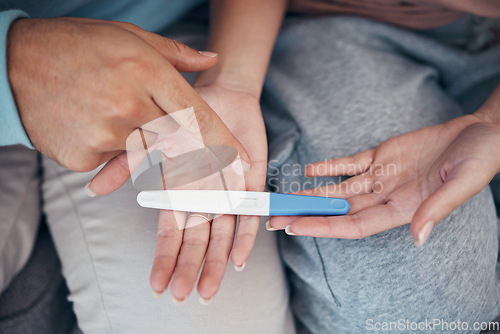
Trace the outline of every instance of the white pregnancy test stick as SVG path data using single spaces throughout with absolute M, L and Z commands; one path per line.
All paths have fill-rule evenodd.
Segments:
M 274 193 L 262 192 L 208 190 L 160 190 L 158 191 L 143 191 L 138 194 L 137 201 L 141 206 L 149 208 L 194 212 L 219 214 L 269 216 L 284 215 L 292 216 L 301 215 L 342 215 L 347 214 L 350 208 L 349 204 L 346 199 Z

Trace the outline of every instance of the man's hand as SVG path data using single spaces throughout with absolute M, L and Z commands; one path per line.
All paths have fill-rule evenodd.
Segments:
M 271 227 L 278 229 L 285 229 L 290 234 L 323 237 L 355 239 L 362 238 L 411 222 L 411 232 L 417 246 L 421 245 L 427 240 L 434 225 L 442 220 L 468 199 L 480 192 L 500 170 L 500 126 L 485 117 L 482 112 L 458 118 L 441 125 L 421 129 L 389 139 L 374 149 L 362 152 L 353 156 L 315 163 L 307 167 L 306 176 L 329 176 L 346 175 L 354 176 L 337 185 L 323 187 L 301 192 L 303 194 L 347 198 L 351 205 L 349 215 L 333 217 L 276 217 L 271 220 Z
M 232 260 L 237 270 L 241 270 L 246 262 L 254 243 L 259 224 L 260 217 L 240 216 L 237 237 L 233 248 L 233 242 L 235 231 L 235 216 L 225 215 L 215 218 L 212 224 L 203 223 L 179 231 L 176 221 L 181 214 L 169 211 L 161 210 L 159 222 L 155 258 L 151 274 L 151 285 L 155 291 L 159 293 L 163 292 L 171 280 L 171 292 L 176 300 L 183 301 L 189 296 L 196 282 L 203 260 L 205 261 L 198 285 L 198 292 L 203 301 L 210 301 L 218 290 L 232 249 Z M 247 191 L 263 191 L 265 184 L 267 165 L 267 140 L 258 97 L 250 93 L 236 90 L 232 87 L 214 85 L 195 88 L 199 93 L 216 112 L 248 152 L 253 162 L 250 171 L 245 174 L 245 183 Z M 246 189 L 228 189 L 232 190 L 244 190 Z
M 125 153 L 126 139 L 133 130 L 150 121 L 178 110 L 193 107 L 205 144 L 222 144 L 237 147 L 243 160 L 249 162 L 248 155 L 220 119 L 177 71 L 200 71 L 215 65 L 217 58 L 215 54 L 202 54 L 180 43 L 143 30 L 133 24 L 88 19 L 58 18 L 54 19 L 26 19 L 13 22 L 8 37 L 8 74 L 22 122 L 33 145 L 41 152 L 64 166 L 76 171 L 90 171 L 114 157 L 95 178 L 90 187 L 93 193 L 105 194 L 115 190 L 127 180 L 130 174 Z

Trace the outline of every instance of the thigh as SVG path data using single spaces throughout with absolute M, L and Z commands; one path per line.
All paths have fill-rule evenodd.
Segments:
M 26 263 L 32 251 L 40 218 L 39 173 L 38 156 L 37 151 L 18 145 L 14 146 L 0 147 L 0 293 L 8 286 L 10 282 Z
M 238 273 L 229 264 L 219 292 L 209 306 L 200 305 L 195 291 L 187 302 L 178 306 L 173 303 L 168 292 L 161 298 L 155 298 L 149 285 L 149 278 L 154 252 L 158 211 L 139 207 L 136 202 L 137 192 L 130 182 L 111 195 L 89 198 L 82 190 L 93 174 L 74 173 L 63 168 L 48 159 L 43 159 L 43 165 L 45 176 L 43 182 L 44 211 L 60 257 L 79 325 L 85 333 L 257 333 L 283 333 L 293 331 L 288 305 L 288 294 L 274 236 L 259 230 L 255 248 L 248 261 L 244 271 Z
M 390 137 L 423 127 L 441 123 L 462 114 L 459 105 L 447 95 L 440 85 L 440 73 L 432 63 L 439 57 L 435 54 L 427 63 L 422 62 L 423 47 L 432 48 L 436 42 L 413 33 L 357 18 L 339 17 L 317 20 L 298 20 L 289 22 L 283 30 L 268 74 L 266 100 L 269 104 L 265 115 L 270 136 L 273 189 L 286 192 L 321 184 L 305 182 L 302 171 L 296 172 L 297 167 L 314 161 L 349 155 L 374 147 Z M 474 321 L 489 321 L 499 312 L 496 269 L 497 249 L 497 222 L 490 190 L 486 189 L 453 212 L 433 233 L 428 243 L 421 248 L 415 248 L 407 225 L 360 240 L 320 239 L 282 235 L 280 239 L 283 259 L 288 269 L 292 290 L 292 304 L 294 312 L 304 332 L 360 333 L 369 331 L 370 321 L 377 322 L 405 320 L 416 323 L 437 318 L 446 321 L 468 321 L 471 328 Z M 408 45 L 403 53 L 397 40 L 413 41 L 413 47 L 421 59 L 414 58 Z M 441 56 L 441 62 L 449 58 L 446 53 Z M 451 53 L 449 59 L 455 59 Z
M 450 98 L 440 86 L 441 72 L 421 58 L 417 60 L 397 45 L 398 37 L 404 40 L 415 39 L 415 48 L 426 48 L 432 46 L 425 43 L 426 39 L 414 34 L 371 21 L 353 17 L 335 17 L 320 19 L 295 19 L 287 22 L 278 40 L 266 81 L 266 99 L 272 103 L 271 113 L 276 113 L 276 109 L 284 110 L 294 121 L 302 138 L 317 160 L 352 154 L 376 146 L 390 137 L 423 127 L 444 122 L 462 114 L 458 104 Z M 275 122 L 266 122 L 271 132 L 280 125 Z M 265 117 L 270 117 L 266 111 Z

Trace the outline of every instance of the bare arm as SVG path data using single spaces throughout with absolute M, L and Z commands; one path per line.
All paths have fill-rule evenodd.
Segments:
M 286 8 L 286 0 L 212 0 L 211 25 L 208 49 L 218 53 L 219 63 L 211 70 L 202 72 L 194 86 L 199 94 L 215 111 L 226 125 L 247 150 L 252 163 L 250 170 L 244 175 L 246 191 L 264 191 L 267 167 L 267 145 L 266 134 L 259 103 L 259 99 L 273 48 Z M 151 275 L 151 285 L 156 292 L 164 291 L 172 277 L 171 288 L 172 294 L 177 301 L 185 300 L 194 287 L 200 268 L 201 272 L 197 288 L 202 303 L 208 303 L 215 295 L 224 274 L 230 252 L 235 269 L 239 271 L 243 269 L 252 248 L 259 225 L 259 217 L 240 216 L 236 240 L 233 247 L 235 232 L 235 217 L 224 215 L 215 219 L 208 229 L 206 223 L 190 228 L 190 233 L 197 242 L 187 242 L 180 247 L 178 240 L 179 236 L 172 234 L 159 234 L 157 242 L 155 259 Z M 159 230 L 177 230 L 164 210 L 159 219 Z M 178 256 L 172 256 L 172 245 L 175 245 Z
M 432 0 L 427 0 L 427 1 L 442 5 L 446 7 L 465 12 L 481 16 L 490 17 L 500 17 L 500 1 L 496 0 Z
M 210 35 L 208 49 L 219 53 L 219 61 L 217 65 L 201 74 L 195 86 L 201 86 L 211 84 L 220 84 L 249 92 L 256 96 L 260 95 L 262 87 L 274 44 L 281 25 L 288 0 L 237 0 L 212 0 Z

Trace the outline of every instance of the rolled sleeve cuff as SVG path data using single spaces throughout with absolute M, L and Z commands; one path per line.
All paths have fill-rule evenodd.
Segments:
M 7 10 L 0 13 L 0 99 L 1 103 L 0 112 L 0 146 L 20 144 L 33 148 L 29 138 L 22 124 L 11 89 L 8 76 L 7 65 L 7 35 L 11 23 L 17 19 L 24 18 L 28 18 L 27 14 L 20 10 Z

